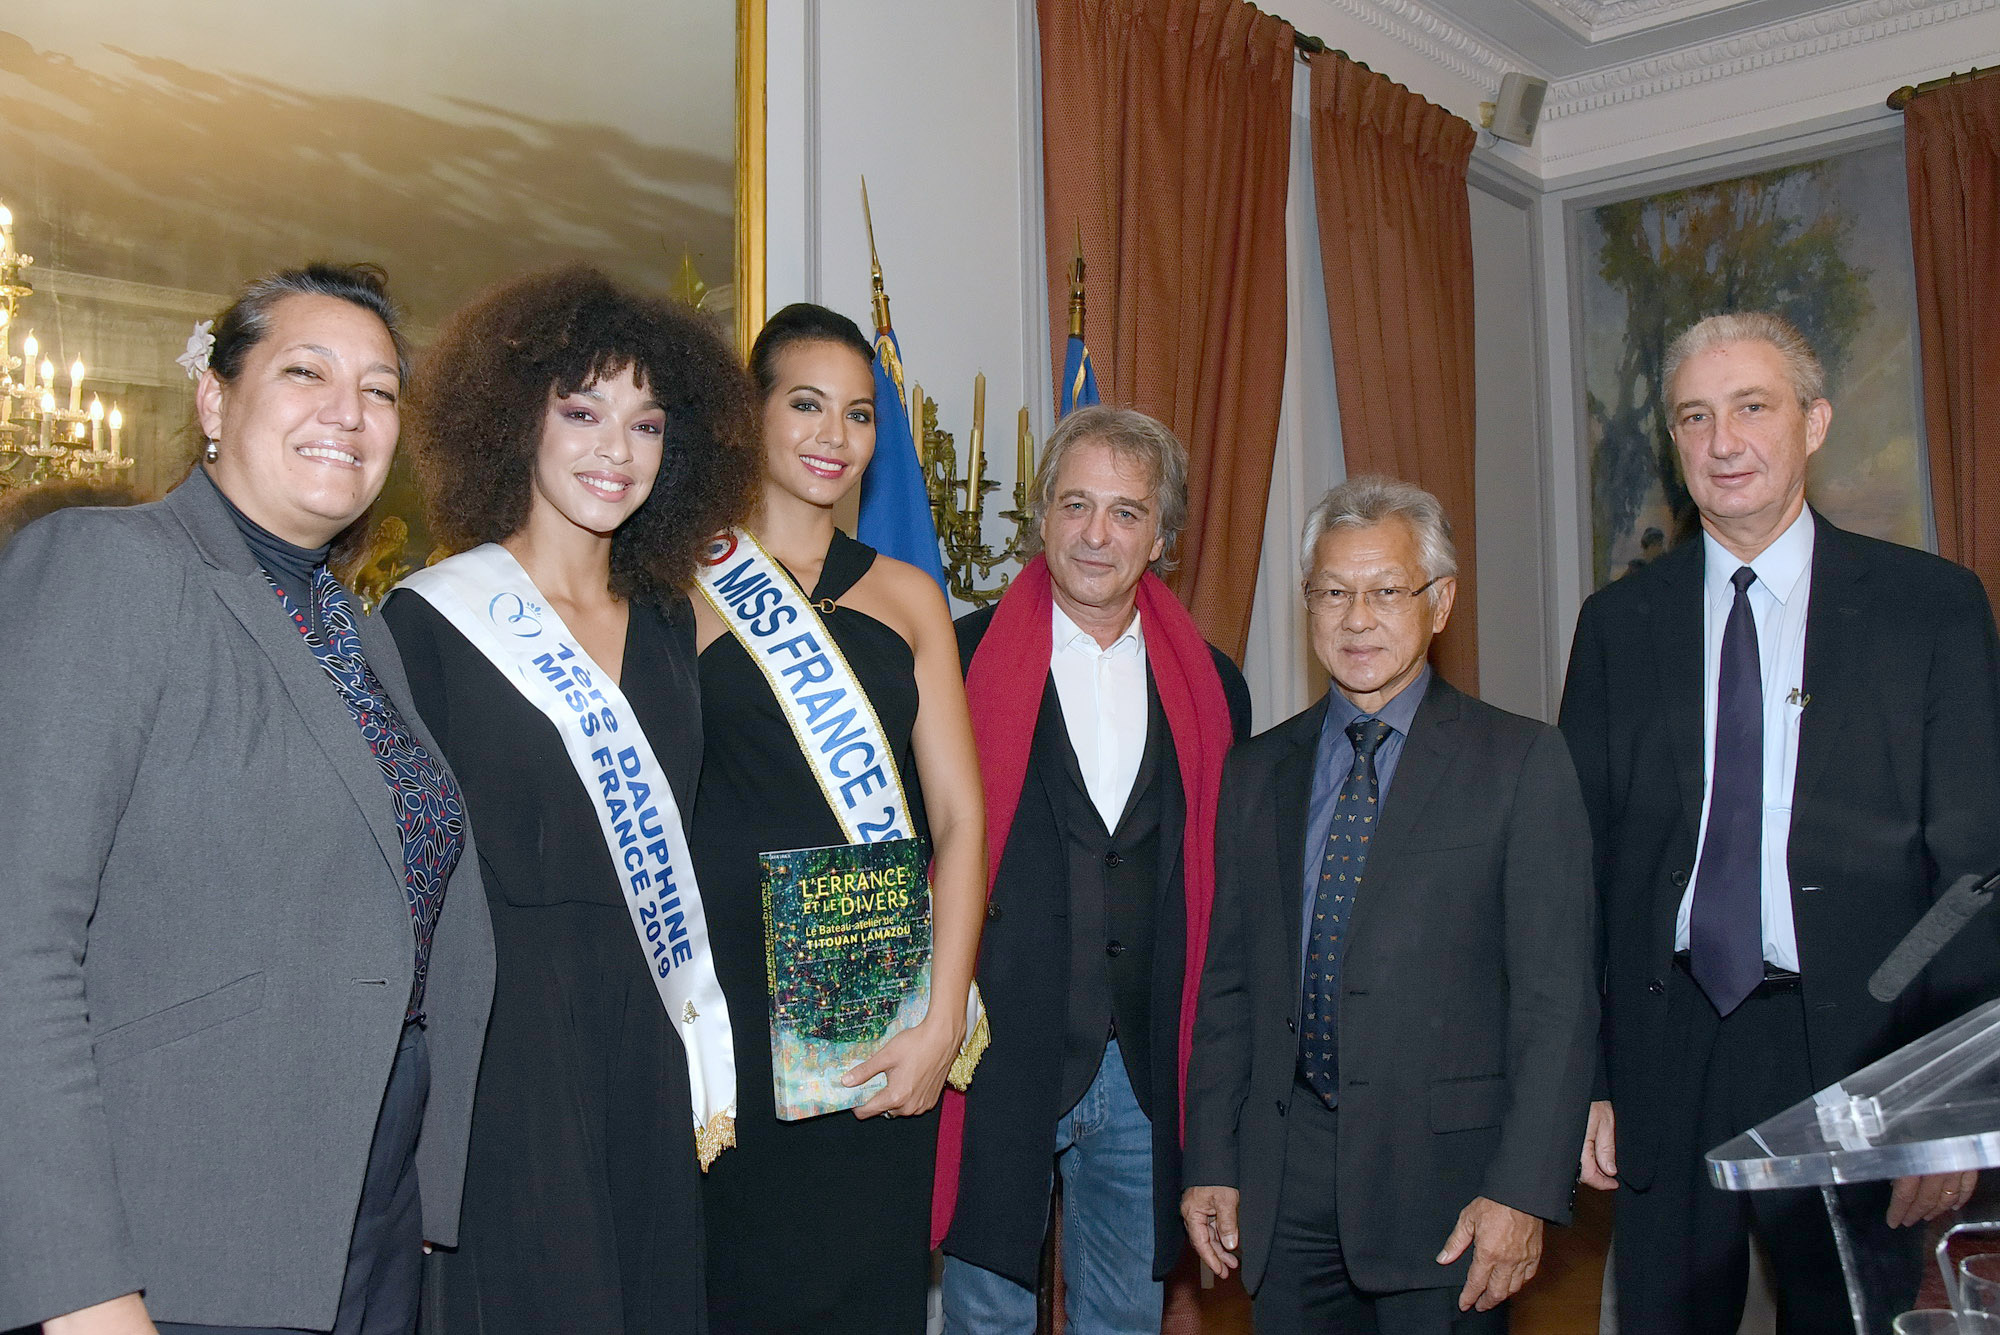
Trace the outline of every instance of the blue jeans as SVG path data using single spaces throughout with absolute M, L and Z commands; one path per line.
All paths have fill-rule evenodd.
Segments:
M 1110 1042 L 1091 1086 L 1056 1126 L 1055 1159 L 1064 1183 L 1063 1251 L 1067 1328 L 1073 1335 L 1157 1335 L 1162 1318 L 1163 1286 L 1152 1278 L 1155 1236 L 1151 1123 L 1136 1101 L 1116 1041 Z M 952 1256 L 945 1257 L 943 1300 L 946 1335 L 1032 1335 L 1037 1320 L 1035 1291 Z

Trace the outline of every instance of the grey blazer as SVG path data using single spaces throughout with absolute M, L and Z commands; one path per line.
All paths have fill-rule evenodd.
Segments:
M 351 716 L 264 580 L 211 481 L 199 470 L 162 502 L 132 509 L 63 511 L 24 529 L 0 555 L 0 1331 L 141 1289 L 156 1320 L 327 1329 L 335 1314 L 366 1156 L 408 1000 L 415 958 L 400 835 L 388 790 Z M 454 1243 L 475 1078 L 493 986 L 492 932 L 470 834 L 436 929 L 426 995 L 433 1080 L 418 1155 L 425 1237 Z M 413 706 L 392 637 L 367 618 L 359 630 L 372 669 L 435 757 L 444 760 Z

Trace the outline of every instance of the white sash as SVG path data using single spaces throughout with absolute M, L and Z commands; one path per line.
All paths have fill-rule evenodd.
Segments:
M 490 542 L 410 575 L 399 584 L 423 596 L 555 725 L 594 809 L 614 867 L 619 869 L 629 913 L 664 1008 L 678 1027 L 688 1062 L 698 1155 L 704 1171 L 723 1148 L 735 1145 L 736 1079 L 729 1014 L 715 971 L 700 892 L 673 790 L 622 691 L 590 658 L 509 551 Z
M 851 845 L 912 837 L 914 829 L 893 750 L 868 696 L 816 610 L 792 578 L 746 530 L 736 529 L 715 539 L 698 570 L 699 589 L 762 673 L 779 703 L 807 761 Z
M 894 750 L 868 697 L 815 606 L 791 576 L 746 529 L 737 528 L 713 540 L 696 574 L 699 589 L 765 678 L 786 717 L 810 768 L 851 845 L 911 837 L 914 829 Z M 983 1009 L 976 984 L 968 990 L 966 1043 L 950 1079 L 962 1089 L 988 1040 Z

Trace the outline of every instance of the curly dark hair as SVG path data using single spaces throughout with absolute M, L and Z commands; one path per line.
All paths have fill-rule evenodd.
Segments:
M 652 492 L 613 537 L 611 589 L 617 596 L 661 604 L 691 586 L 698 553 L 707 539 L 748 515 L 757 478 L 752 385 L 733 351 L 709 318 L 679 303 L 627 290 L 590 266 L 575 265 L 514 279 L 485 293 L 449 320 L 418 370 L 406 416 L 431 528 L 444 543 L 458 550 L 510 537 L 526 523 L 530 511 L 533 468 L 551 395 L 567 395 L 627 370 L 666 409 L 662 467 Z

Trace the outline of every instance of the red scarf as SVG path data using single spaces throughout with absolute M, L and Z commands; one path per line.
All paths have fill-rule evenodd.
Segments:
M 1223 760 L 1235 737 L 1229 707 L 1209 647 L 1190 615 L 1157 576 L 1147 573 L 1136 590 L 1148 662 L 1171 731 L 1186 798 L 1183 853 L 1186 951 L 1179 1030 L 1178 1073 L 1183 1105 L 1197 999 L 1209 932 L 1215 883 L 1214 835 Z M 985 796 L 990 897 L 1025 782 L 1052 653 L 1052 586 L 1044 558 L 1037 556 L 1018 574 L 1001 600 L 968 670 L 966 686 Z M 942 1104 L 932 1216 L 932 1247 L 941 1243 L 955 1210 L 964 1135 L 964 1095 L 947 1087 Z

